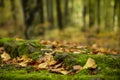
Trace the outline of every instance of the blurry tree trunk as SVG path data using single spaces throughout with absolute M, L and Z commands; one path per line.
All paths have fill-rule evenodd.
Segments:
M 120 30 L 120 0 L 118 0 L 118 22 L 119 32 Z
M 89 27 L 92 27 L 94 25 L 95 21 L 95 13 L 94 6 L 95 8 L 94 2 L 97 0 L 93 1 L 95 0 L 89 0 Z
M 45 33 L 45 28 L 44 23 L 45 25 L 44 21 L 45 23 L 44 17 L 44 13 L 45 15 L 44 10 L 44 5 L 43 0 L 37 0 L 37 10 L 39 14 L 39 18 L 40 22 L 38 22 L 42 25 L 38 27 L 40 27 L 40 31 L 39 32 L 38 31 L 39 35 L 44 35 Z M 49 14 L 50 14 L 50 13 L 49 12 Z
M 21 0 L 11 0 L 12 5 L 13 17 L 15 23 L 16 29 L 15 30 L 15 34 L 17 34 L 19 36 L 23 36 L 25 26 L 24 28 L 25 24 L 24 23 L 24 19 L 23 8 L 22 7 Z
M 64 0 L 64 4 L 65 2 L 64 7 L 65 5 L 64 10 L 64 24 L 67 25 L 69 21 L 68 19 L 69 17 L 69 0 Z
M 116 10 L 117 22 L 117 28 L 116 37 L 118 41 L 118 45 L 120 48 L 120 0 L 115 0 L 116 2 Z M 119 48 L 119 50 L 120 50 L 120 49 Z
M 86 31 L 86 20 L 87 10 L 86 1 L 83 0 L 83 10 L 82 14 L 83 18 L 82 16 L 83 20 L 83 25 L 82 30 L 83 32 Z
M 34 19 L 34 16 L 36 15 L 34 15 L 36 11 L 36 8 L 30 8 L 30 5 L 33 4 L 32 0 L 22 0 L 23 9 L 24 13 L 25 23 L 26 28 L 25 26 L 25 31 L 24 35 L 25 33 L 25 37 L 26 39 L 30 39 L 30 37 L 28 31 L 30 27 L 31 26 Z M 29 3 L 29 4 L 28 5 L 28 3 Z
M 57 9 L 56 7 L 57 11 L 57 14 L 58 26 L 61 31 L 63 28 L 62 15 L 61 4 L 61 0 L 56 0 L 56 5 Z
M 112 23 L 113 25 L 112 21 L 113 16 L 112 18 L 113 15 L 112 14 L 111 4 L 111 0 L 104 0 L 105 10 L 105 18 L 104 16 L 105 22 L 105 31 L 108 30 L 106 31 L 111 31 L 112 29 Z
M 97 4 L 97 28 L 96 32 L 99 33 L 100 31 L 100 22 L 101 24 L 100 19 L 100 0 L 96 0 Z
M 44 11 L 43 6 L 43 0 L 37 0 L 37 9 L 39 13 L 40 19 L 40 23 L 44 23 L 44 13 L 43 9 Z
M 9 0 L 3 0 L 4 7 L 3 10 L 4 8 L 3 13 L 3 18 L 5 19 L 3 19 L 5 23 L 6 26 L 11 26 L 13 22 L 13 20 L 11 8 L 12 8 L 11 1 Z M 13 27 L 12 27 L 10 28 L 15 28 Z M 14 31 L 12 30 L 11 30 L 12 32 Z
M 119 42 L 120 38 L 120 0 L 118 0 L 118 5 L 119 3 L 118 8 L 119 8 L 118 11 L 118 41 L 119 43 L 118 44 L 120 48 L 120 40 Z
M 70 11 L 72 13 L 73 13 L 74 7 L 74 0 L 71 0 L 71 6 L 72 4 Z
M 113 27 L 115 27 L 115 22 L 116 12 L 117 4 L 117 0 L 114 0 L 114 4 L 113 11 Z
M 53 7 L 53 0 L 46 0 L 47 12 L 47 19 L 50 24 L 49 29 L 53 29 L 54 27 L 54 20 Z
M 3 12 L 4 4 L 3 0 L 0 0 L 0 27 L 3 26 L 4 26 L 3 17 Z
M 3 0 L 0 0 L 0 7 L 4 7 L 4 5 Z

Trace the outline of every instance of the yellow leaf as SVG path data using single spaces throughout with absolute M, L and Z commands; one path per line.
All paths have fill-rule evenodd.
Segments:
M 56 65 L 55 64 L 54 68 L 58 68 L 58 67 L 62 66 L 62 63 L 60 63 Z
M 22 62 L 18 64 L 21 66 L 24 67 L 28 66 L 27 65 L 27 63 L 26 62 Z
M 20 38 L 16 38 L 16 41 L 24 41 L 24 40 Z
M 51 54 L 46 54 L 44 58 L 45 60 L 46 63 L 47 61 L 47 65 L 50 65 L 48 66 L 53 65 L 57 63 L 57 60 L 56 62 Z
M 58 68 L 56 69 L 52 69 L 49 71 L 54 72 L 63 74 L 67 74 L 70 73 L 63 68 Z
M 42 63 L 38 65 L 38 68 L 41 69 L 47 69 L 48 67 L 46 62 L 44 63 Z
M 89 57 L 86 63 L 83 67 L 83 69 L 91 68 L 95 69 L 97 66 L 94 59 L 90 58 Z
M 18 59 L 20 61 L 24 61 L 29 62 L 33 60 L 26 55 L 23 55 L 22 58 Z
M 1 55 L 4 51 L 4 47 L 0 47 L 0 53 Z
M 76 65 L 72 67 L 74 68 L 72 69 L 77 70 L 82 70 L 82 67 L 80 65 Z
M 3 61 L 7 61 L 11 59 L 10 55 L 8 53 L 4 52 L 3 53 L 2 55 L 1 53 L 1 57 Z

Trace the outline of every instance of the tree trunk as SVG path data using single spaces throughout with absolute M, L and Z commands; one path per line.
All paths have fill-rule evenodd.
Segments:
M 0 0 L 0 7 L 4 7 L 4 3 L 3 0 Z
M 40 23 L 44 23 L 44 13 L 43 9 L 44 11 L 43 6 L 43 0 L 37 0 L 37 9 L 39 13 L 40 19 Z
M 17 34 L 19 36 L 24 36 L 22 35 L 24 32 L 25 25 L 24 22 L 24 17 L 23 10 L 21 2 L 21 0 L 11 0 L 11 4 L 12 2 L 11 6 L 12 5 L 13 17 L 15 23 L 16 29 L 15 30 L 15 34 Z
M 89 26 L 90 28 L 94 26 L 95 20 L 95 13 L 94 6 L 95 8 L 94 4 L 94 1 L 93 0 L 89 0 Z
M 118 1 L 114 0 L 114 4 L 113 11 L 113 27 L 115 27 L 115 20 L 116 14 L 117 2 Z
M 3 0 L 0 0 L 0 27 L 3 27 L 4 26 L 3 17 L 3 12 L 4 4 Z
M 97 0 L 97 28 L 96 32 L 99 33 L 100 31 L 100 22 L 101 24 L 100 19 L 100 0 Z
M 69 21 L 68 19 L 69 17 L 69 0 L 63 0 L 65 1 L 64 4 L 65 2 L 64 13 L 64 23 L 66 26 Z
M 57 10 L 57 14 L 58 26 L 61 31 L 63 28 L 62 16 L 61 5 L 61 0 L 56 0 L 56 5 L 57 9 L 56 7 Z
M 85 32 L 86 30 L 86 20 L 87 10 L 86 1 L 83 0 L 83 10 L 82 14 L 83 22 L 82 31 Z
M 36 7 L 31 8 L 30 5 L 33 4 L 32 0 L 22 0 L 23 9 L 24 13 L 25 22 L 26 26 L 24 34 L 26 39 L 30 39 L 29 33 L 29 29 L 32 24 L 32 23 L 34 20 L 35 13 L 36 11 Z M 28 5 L 28 3 L 29 3 L 29 4 Z
M 47 12 L 47 19 L 50 24 L 49 29 L 53 29 L 54 27 L 54 20 L 53 7 L 53 0 L 46 0 Z

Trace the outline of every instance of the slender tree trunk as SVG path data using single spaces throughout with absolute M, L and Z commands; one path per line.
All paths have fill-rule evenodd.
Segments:
M 0 12 L 0 27 L 3 26 L 4 26 L 3 17 L 3 12 L 4 4 L 3 0 L 0 0 L 0 9 L 1 7 Z
M 87 8 L 86 10 L 87 7 L 84 1 L 83 2 L 83 14 L 82 12 L 83 20 L 83 24 L 82 31 L 86 31 L 86 20 Z
M 43 9 L 44 11 L 43 6 L 43 0 L 37 0 L 37 8 L 39 13 L 40 19 L 40 23 L 44 23 L 44 13 Z
M 3 0 L 0 0 L 0 7 L 4 7 L 4 3 Z
M 100 19 L 100 0 L 97 0 L 97 28 L 96 32 L 99 33 L 100 31 L 100 22 L 101 24 Z
M 89 0 L 89 26 L 90 28 L 94 25 L 95 21 L 95 14 L 94 9 L 95 5 L 94 7 L 94 2 L 91 0 Z
M 61 5 L 61 0 L 56 0 L 56 5 L 57 9 L 56 7 L 57 10 L 57 14 L 58 26 L 61 31 L 63 28 L 62 16 Z
M 65 1 L 64 4 L 65 2 L 64 13 L 64 23 L 66 26 L 69 21 L 68 19 L 69 17 L 69 0 L 63 0 Z
M 15 34 L 17 34 L 19 36 L 23 36 L 25 26 L 24 21 L 23 8 L 22 7 L 21 0 L 11 0 L 12 5 L 13 17 L 15 23 L 16 29 L 15 30 Z
M 25 23 L 26 28 L 25 26 L 25 30 L 24 34 L 26 39 L 30 39 L 30 37 L 28 31 L 30 27 L 31 26 L 34 19 L 34 16 L 36 15 L 34 15 L 36 11 L 36 8 L 31 9 L 30 7 L 29 9 L 28 2 L 31 3 L 31 4 L 33 3 L 28 1 L 32 1 L 30 0 L 22 0 L 23 9 L 24 13 Z
M 113 27 L 115 27 L 115 20 L 116 14 L 117 2 L 118 1 L 114 0 L 114 4 L 113 11 Z
M 38 31 L 39 35 L 44 35 L 45 34 L 45 30 L 44 21 L 45 23 L 44 16 L 44 5 L 43 0 L 37 0 L 37 8 L 39 15 L 40 22 L 38 22 L 42 25 L 38 27 L 40 27 L 40 31 L 39 32 Z
M 47 12 L 47 19 L 50 24 L 49 29 L 53 29 L 54 27 L 54 20 L 53 7 L 53 0 L 46 0 Z

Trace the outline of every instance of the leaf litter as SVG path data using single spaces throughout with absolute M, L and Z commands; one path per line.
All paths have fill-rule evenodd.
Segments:
M 25 54 L 20 57 L 11 58 L 11 57 L 4 49 L 4 47 L 0 47 L 0 60 L 2 61 L 2 65 L 1 63 L 0 66 L 3 65 L 8 64 L 12 64 L 16 66 L 27 67 L 30 65 L 31 66 L 33 66 L 35 71 L 41 70 L 46 69 L 44 70 L 49 70 L 50 72 L 64 74 L 74 74 L 78 73 L 82 70 L 87 69 L 91 69 L 89 68 L 96 69 L 97 67 L 97 65 L 94 59 L 92 58 L 88 58 L 85 64 L 84 65 L 84 66 L 74 64 L 71 69 L 67 69 L 69 68 L 69 65 L 65 65 L 64 60 L 59 61 L 54 58 L 55 54 L 56 53 L 61 52 L 65 52 L 63 53 L 69 52 L 75 54 L 87 53 L 90 54 L 105 54 L 110 52 L 110 51 L 103 48 L 99 48 L 94 44 L 90 50 L 88 50 L 88 47 L 84 46 L 80 46 L 79 44 L 75 43 L 60 42 L 56 41 L 45 41 L 43 40 L 39 43 L 45 46 L 45 48 L 41 48 L 41 52 L 43 50 L 47 51 L 50 50 L 49 53 L 45 52 L 44 54 L 45 55 L 41 57 L 36 60 L 31 60 L 33 59 L 28 56 L 30 55 L 25 55 Z M 21 39 L 15 39 L 18 41 L 23 40 Z M 61 58 L 59 59 L 62 59 L 67 58 L 65 57 Z M 118 52 L 115 52 L 112 54 L 116 54 Z

